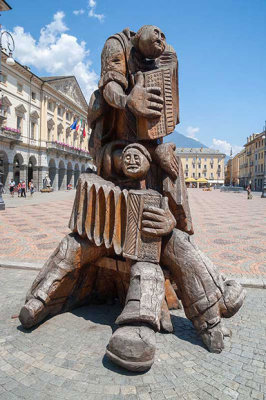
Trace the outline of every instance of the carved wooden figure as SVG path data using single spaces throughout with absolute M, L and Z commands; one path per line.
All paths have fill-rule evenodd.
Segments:
M 178 308 L 180 299 L 186 315 L 191 321 L 209 350 L 218 353 L 223 350 L 223 338 L 231 333 L 223 326 L 221 319 L 230 317 L 236 313 L 242 305 L 245 294 L 241 286 L 233 280 L 227 280 L 193 242 L 193 229 L 181 162 L 175 154 L 175 146 L 171 143 L 163 143 L 164 136 L 171 134 L 179 120 L 178 69 L 177 57 L 173 48 L 167 44 L 164 33 L 157 26 L 145 25 L 136 33 L 127 29 L 108 38 L 104 46 L 101 59 L 102 67 L 99 89 L 92 94 L 88 114 L 88 121 L 92 131 L 90 139 L 90 151 L 97 166 L 97 175 L 87 173 L 80 175 L 69 226 L 73 232 L 65 237 L 45 264 L 30 288 L 20 314 L 20 321 L 25 328 L 30 328 L 41 322 L 44 318 L 95 300 L 102 302 L 118 298 L 124 307 L 116 322 L 119 326 L 110 339 L 106 354 L 114 362 L 130 370 L 147 370 L 153 364 L 156 347 L 155 334 L 159 330 L 173 332 L 169 309 Z

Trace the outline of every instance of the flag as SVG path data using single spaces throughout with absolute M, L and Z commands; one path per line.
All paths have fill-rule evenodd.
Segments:
M 80 124 L 76 125 L 76 130 L 78 133 L 79 127 L 80 125 L 78 125 Z
M 71 130 L 75 130 L 77 125 L 77 121 L 76 119 L 70 127 Z
M 85 127 L 84 125 L 83 132 L 82 132 L 84 139 L 86 136 L 86 134 Z

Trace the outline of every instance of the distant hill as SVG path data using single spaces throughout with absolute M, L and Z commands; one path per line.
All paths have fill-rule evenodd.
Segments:
M 196 140 L 188 137 L 176 131 L 172 133 L 172 134 L 165 138 L 165 142 L 174 142 L 176 145 L 176 147 L 181 148 L 205 148 L 209 147 Z

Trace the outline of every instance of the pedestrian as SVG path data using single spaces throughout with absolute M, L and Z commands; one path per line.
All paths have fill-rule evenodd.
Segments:
M 9 190 L 12 198 L 13 196 L 14 198 L 15 181 L 12 179 L 11 180 L 9 183 Z
M 248 184 L 247 191 L 247 199 L 252 199 L 251 188 L 250 184 L 249 186 Z
M 31 196 L 32 196 L 35 190 L 34 183 L 32 179 L 29 184 L 30 192 Z
M 20 181 L 17 186 L 18 196 L 19 197 L 21 197 L 21 187 L 22 181 Z
M 26 199 L 26 182 L 23 180 L 21 184 L 21 197 L 25 197 Z

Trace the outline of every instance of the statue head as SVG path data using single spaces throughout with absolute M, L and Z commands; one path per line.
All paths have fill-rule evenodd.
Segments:
M 146 58 L 153 59 L 157 58 L 164 52 L 166 44 L 166 39 L 164 34 L 161 29 L 155 26 L 151 25 L 143 25 L 138 31 L 134 37 L 133 40 L 134 47 Z
M 149 153 L 146 148 L 142 145 L 138 143 L 134 143 L 125 147 L 122 153 L 122 169 L 125 175 L 135 180 L 139 180 L 144 178 L 149 170 L 151 161 L 151 157 Z

